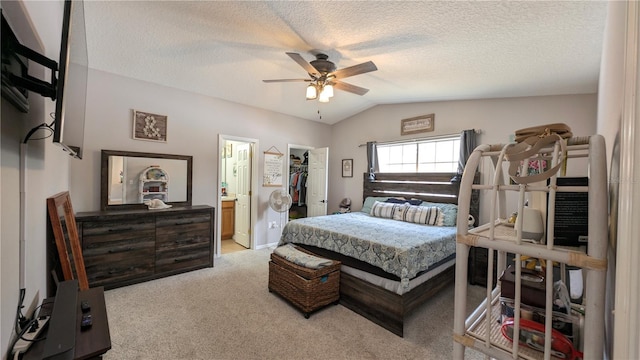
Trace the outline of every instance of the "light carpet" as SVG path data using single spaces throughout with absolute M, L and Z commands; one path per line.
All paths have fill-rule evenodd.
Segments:
M 399 337 L 340 305 L 330 305 L 305 319 L 302 313 L 278 296 L 268 291 L 268 261 L 272 248 L 226 254 L 216 259 L 214 267 L 111 290 L 105 292 L 112 344 L 112 349 L 104 355 L 104 359 L 344 359 L 451 359 L 454 287 L 453 283 L 417 309 L 405 323 L 404 338 Z M 484 295 L 485 288 L 469 286 L 469 304 L 478 304 Z M 484 358 L 474 351 L 467 349 L 468 360 Z

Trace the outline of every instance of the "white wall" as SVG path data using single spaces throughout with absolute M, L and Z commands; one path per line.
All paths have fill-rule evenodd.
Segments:
M 404 139 L 411 139 L 457 133 L 466 129 L 478 129 L 483 132 L 477 136 L 477 144 L 490 143 L 508 143 L 510 135 L 518 129 L 542 124 L 564 122 L 572 128 L 574 135 L 590 135 L 596 133 L 596 111 L 597 99 L 596 94 L 553 96 L 434 102 L 393 105 L 379 105 L 338 123 L 332 127 L 332 138 L 330 155 L 329 212 L 336 211 L 342 198 L 349 196 L 352 200 L 352 211 L 360 210 L 362 202 L 362 193 L 363 173 L 367 171 L 366 147 L 358 145 L 371 141 L 383 142 Z M 401 119 L 423 115 L 435 113 L 435 128 L 433 132 L 406 136 L 400 136 L 400 125 Z M 341 162 L 345 158 L 354 158 L 354 178 L 342 178 L 340 174 Z M 484 219 L 482 213 L 488 213 L 481 210 L 481 221 Z
M 29 97 L 31 109 L 28 114 L 21 113 L 3 99 L 2 106 L 0 152 L 0 233 L 0 347 L 4 360 L 12 334 L 19 294 L 19 248 L 20 192 L 19 151 L 20 145 L 31 128 L 44 122 L 50 123 L 51 119 L 48 114 L 54 111 L 54 102 L 32 93 Z M 68 188 L 68 169 L 69 157 L 49 140 L 35 140 L 47 133 L 39 132 L 29 142 L 26 152 L 25 203 L 24 207 L 25 235 L 25 304 L 28 308 L 38 304 L 47 296 L 46 282 L 48 277 L 46 255 L 46 198 Z M 59 50 L 62 13 L 62 1 L 40 2 L 26 2 L 2 1 L 2 10 L 22 44 L 57 61 Z M 49 81 L 49 74 L 36 64 L 30 63 L 30 75 Z
M 605 352 L 606 358 L 613 358 L 614 327 L 613 316 L 615 287 L 616 253 L 616 228 L 618 223 L 617 208 L 618 202 L 619 176 L 618 167 L 611 164 L 614 159 L 612 155 L 614 146 L 620 146 L 616 142 L 616 136 L 620 133 L 622 109 L 622 103 L 624 96 L 624 59 L 626 2 L 609 2 L 605 32 L 599 84 L 598 113 L 597 125 L 598 133 L 604 135 L 607 148 L 607 158 L 610 183 L 610 233 L 611 237 L 608 262 L 605 321 Z M 615 159 L 617 164 L 620 159 Z
M 330 125 L 310 121 L 179 90 L 91 69 L 89 75 L 83 160 L 71 162 L 70 190 L 75 212 L 99 210 L 100 178 L 100 153 L 101 149 L 188 155 L 193 156 L 193 204 L 216 206 L 220 183 L 217 172 L 218 166 L 218 134 L 258 139 L 260 147 L 257 152 L 259 175 L 263 170 L 263 152 L 273 146 L 285 152 L 288 143 L 302 143 L 317 147 L 328 146 L 330 141 Z M 168 116 L 167 143 L 162 143 L 136 140 L 132 138 L 132 113 L 134 109 Z M 268 229 L 268 221 L 278 220 L 278 215 L 267 207 L 268 197 L 273 188 L 258 186 L 258 219 L 255 230 L 256 247 L 278 241 L 277 231 Z

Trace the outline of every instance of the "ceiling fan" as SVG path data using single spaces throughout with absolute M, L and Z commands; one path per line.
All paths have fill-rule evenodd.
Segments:
M 343 82 L 341 79 L 377 70 L 376 65 L 371 61 L 340 69 L 337 69 L 335 64 L 328 60 L 328 56 L 322 53 L 318 53 L 315 60 L 308 62 L 298 53 L 287 52 L 286 54 L 307 71 L 310 77 L 309 79 L 284 79 L 262 80 L 267 83 L 278 82 L 299 82 L 297 81 L 311 82 L 307 88 L 306 98 L 310 100 L 318 98 L 320 102 L 328 102 L 329 98 L 333 96 L 333 88 L 353 93 L 359 95 L 363 95 L 367 93 L 369 89 L 364 88 Z

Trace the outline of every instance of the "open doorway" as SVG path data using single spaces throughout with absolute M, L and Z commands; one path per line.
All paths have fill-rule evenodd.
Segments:
M 313 149 L 312 147 L 297 145 L 293 145 L 289 144 L 288 149 L 289 154 L 288 173 L 288 189 L 289 193 L 292 198 L 292 204 L 289 210 L 289 215 L 288 217 L 290 220 L 307 217 L 307 205 L 306 201 L 307 193 L 306 182 L 308 178 L 308 158 L 309 150 Z
M 218 186 L 218 207 L 216 244 L 217 255 L 250 249 L 255 245 L 252 237 L 255 232 L 251 231 L 257 217 L 257 210 L 256 199 L 250 194 L 257 194 L 255 187 L 257 183 L 255 179 L 256 167 L 254 154 L 258 141 L 254 139 L 243 138 L 224 135 L 219 135 L 219 159 L 218 176 L 220 180 Z
M 308 146 L 296 145 L 288 144 L 289 165 L 288 168 L 289 171 L 287 179 L 289 193 L 292 198 L 292 205 L 289 210 L 289 220 L 306 217 L 326 215 L 327 209 L 327 195 L 328 173 L 327 165 L 328 159 L 328 148 L 315 148 Z

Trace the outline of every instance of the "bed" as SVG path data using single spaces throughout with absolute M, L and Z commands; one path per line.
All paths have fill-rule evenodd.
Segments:
M 287 223 L 283 230 L 280 244 L 293 243 L 320 256 L 341 261 L 340 303 L 399 336 L 403 336 L 404 318 L 441 289 L 452 283 L 454 279 L 455 249 L 458 183 L 450 181 L 455 174 L 441 174 L 379 174 L 374 182 L 368 180 L 368 174 L 364 174 L 363 190 L 363 211 L 344 214 L 298 219 Z M 447 221 L 439 226 L 421 225 L 409 222 L 369 215 L 369 209 L 376 201 L 385 202 L 390 198 L 419 199 L 414 205 L 426 200 L 421 206 L 435 206 L 442 210 L 442 217 Z M 472 199 L 472 206 L 477 216 L 477 199 Z

